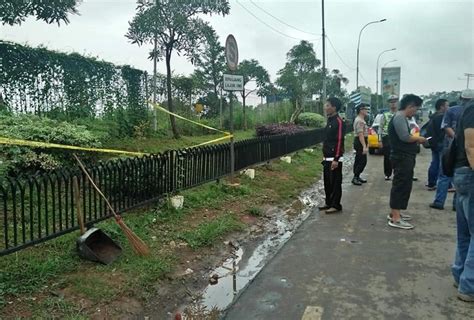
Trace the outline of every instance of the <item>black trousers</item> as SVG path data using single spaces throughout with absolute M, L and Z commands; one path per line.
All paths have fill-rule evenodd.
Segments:
M 414 168 L 416 163 L 416 156 L 402 155 L 392 155 L 392 161 L 394 174 L 393 178 L 391 191 L 390 196 L 390 205 L 391 209 L 405 210 L 407 209 L 412 189 L 414 172 Z
M 363 154 L 363 147 L 358 137 L 355 137 L 353 147 L 356 152 L 353 170 L 354 176 L 355 177 L 359 177 L 360 175 L 364 170 L 367 164 L 367 154 Z M 365 141 L 367 145 L 367 138 L 365 138 Z
M 382 149 L 384 157 L 384 176 L 391 176 L 393 172 L 393 169 L 392 164 L 390 158 L 390 151 L 391 153 L 390 146 L 389 138 L 388 136 L 384 136 L 383 138 L 382 136 L 383 149 Z
M 331 170 L 331 161 L 323 161 L 324 175 L 324 184 L 326 199 L 326 206 L 334 208 L 341 210 L 342 208 L 341 202 L 342 194 L 342 162 L 339 162 L 339 166 L 335 170 Z

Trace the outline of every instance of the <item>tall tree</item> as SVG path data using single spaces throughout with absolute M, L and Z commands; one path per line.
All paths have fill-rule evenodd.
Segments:
M 244 60 L 240 63 L 238 67 L 237 74 L 241 75 L 243 76 L 244 88 L 241 94 L 242 98 L 243 114 L 244 123 L 243 125 L 245 131 L 247 129 L 246 106 L 246 99 L 252 92 L 256 91 L 259 96 L 263 95 L 266 87 L 270 85 L 270 80 L 269 75 L 266 69 L 261 66 L 257 60 L 253 59 L 249 60 Z M 256 81 L 256 89 L 248 90 L 246 89 L 246 85 L 251 81 Z
M 222 82 L 223 74 L 226 70 L 225 57 L 225 49 L 221 44 L 215 30 L 210 27 L 206 27 L 204 31 L 205 43 L 195 54 L 195 64 L 196 68 L 195 73 L 196 77 L 200 80 L 207 90 L 212 90 L 217 97 L 218 94 L 218 90 Z
M 210 26 L 197 16 L 200 14 L 220 14 L 224 15 L 228 14 L 230 8 L 227 0 L 218 0 L 212 1 L 204 0 L 182 1 L 163 1 L 137 0 L 137 14 L 129 24 L 129 29 L 126 36 L 131 42 L 139 45 L 156 43 L 150 55 L 151 59 L 161 59 L 165 57 L 167 73 L 167 98 L 169 111 L 174 112 L 171 87 L 171 58 L 173 51 L 179 54 L 183 54 L 193 62 L 194 52 L 203 41 L 204 37 L 203 31 Z M 171 127 L 175 138 L 179 137 L 174 116 L 170 115 Z
M 28 16 L 33 16 L 38 20 L 42 20 L 48 23 L 47 24 L 64 22 L 65 24 L 69 23 L 68 15 L 73 14 L 78 14 L 77 6 L 82 1 L 78 0 L 2 0 L 0 3 L 0 19 L 3 25 L 7 24 L 10 25 L 21 24 Z
M 294 46 L 287 54 L 287 62 L 284 68 L 279 71 L 278 74 L 277 84 L 284 90 L 286 94 L 290 96 L 290 101 L 292 102 L 294 111 L 290 118 L 290 122 L 294 122 L 302 111 L 303 109 L 304 100 L 309 97 L 320 88 L 321 78 L 321 73 L 317 71 L 321 63 L 317 58 L 312 44 L 307 41 L 301 41 L 298 45 Z

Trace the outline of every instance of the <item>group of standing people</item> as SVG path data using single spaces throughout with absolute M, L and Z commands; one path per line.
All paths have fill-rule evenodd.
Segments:
M 438 100 L 436 104 L 436 112 L 430 121 L 431 135 L 425 137 L 413 128 L 418 128 L 414 119 L 416 113 L 423 101 L 418 95 L 407 94 L 398 102 L 398 97 L 392 95 L 389 99 L 390 110 L 384 114 L 379 129 L 379 137 L 384 155 L 384 174 L 386 182 L 392 180 L 390 195 L 390 213 L 387 217 L 389 227 L 407 230 L 415 228 L 409 221 L 411 217 L 400 212 L 407 209 L 413 185 L 416 157 L 420 150 L 420 144 L 430 144 L 432 152 L 432 160 L 429 171 L 427 187 L 431 190 L 436 190 L 436 195 L 429 207 L 443 210 L 449 187 L 452 183 L 456 191 L 453 207 L 456 211 L 457 233 L 457 241 L 456 254 L 452 269 L 455 285 L 458 289 L 458 298 L 464 301 L 474 302 L 474 90 L 464 90 L 461 95 L 459 105 L 449 106 L 449 102 L 443 99 Z M 325 206 L 318 208 L 328 214 L 342 211 L 341 199 L 342 195 L 342 169 L 344 149 L 345 124 L 339 115 L 342 104 L 338 98 L 329 98 L 324 105 L 327 116 L 326 136 L 323 147 L 324 186 L 326 195 Z M 360 176 L 367 163 L 368 143 L 367 145 L 368 127 L 365 121 L 368 110 L 368 105 L 360 104 L 356 107 L 357 116 L 354 122 L 354 145 L 355 155 L 353 185 L 361 185 L 367 181 Z M 450 154 L 454 173 L 452 178 L 444 170 L 442 164 L 446 155 Z
M 440 99 L 435 103 L 436 111 L 428 124 L 431 128 L 433 138 L 430 141 L 432 159 L 428 173 L 428 181 L 427 186 L 429 190 L 437 190 L 433 201 L 429 206 L 434 209 L 443 210 L 449 188 L 453 185 L 455 192 L 453 199 L 453 210 L 456 211 L 457 237 L 456 255 L 451 269 L 454 279 L 454 285 L 458 290 L 458 299 L 468 302 L 474 302 L 474 90 L 467 90 L 462 91 L 459 102 L 451 103 L 444 99 Z M 443 171 L 447 169 L 443 164 L 443 157 L 452 154 L 453 175 Z
M 380 139 L 384 154 L 384 170 L 385 180 L 389 181 L 393 178 L 390 200 L 391 213 L 387 217 L 389 226 L 404 229 L 413 229 L 412 225 L 408 222 L 411 218 L 407 215 L 401 215 L 400 210 L 406 210 L 410 196 L 414 177 L 415 158 L 419 150 L 419 144 L 427 142 L 424 137 L 414 134 L 412 130 L 412 122 L 417 110 L 422 105 L 422 99 L 415 95 L 409 94 L 404 96 L 400 102 L 400 106 L 397 112 L 398 96 L 389 96 L 390 111 L 385 113 L 380 125 Z M 345 125 L 338 113 L 343 104 L 336 98 L 329 98 L 324 107 L 327 115 L 326 138 L 323 144 L 323 153 L 324 181 L 326 197 L 326 204 L 318 209 L 329 213 L 336 213 L 342 210 L 341 200 L 342 192 L 342 163 L 344 148 Z M 353 124 L 354 134 L 354 141 L 353 145 L 355 153 L 352 184 L 360 186 L 368 181 L 360 176 L 367 164 L 368 142 L 368 126 L 365 120 L 368 114 L 369 106 L 362 103 L 356 106 L 356 117 Z

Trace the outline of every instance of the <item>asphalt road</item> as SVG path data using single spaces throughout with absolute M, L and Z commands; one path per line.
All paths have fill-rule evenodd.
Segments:
M 305 222 L 279 252 L 265 267 L 231 308 L 225 318 L 229 320 L 272 319 L 302 319 L 306 320 L 339 319 L 474 319 L 474 305 L 457 300 L 450 269 L 455 249 L 455 215 L 449 204 L 443 212 L 428 208 L 434 194 L 424 189 L 426 174 L 431 155 L 424 149 L 417 159 L 416 175 L 421 179 L 415 183 L 408 212 L 414 218 L 412 222 L 416 227 L 412 230 L 397 230 L 387 226 L 388 201 L 391 182 L 384 181 L 382 171 L 382 157 L 369 155 L 369 162 L 364 176 L 370 181 L 361 187 L 350 185 L 351 176 L 345 176 L 343 202 L 344 210 L 342 214 L 326 215 L 316 211 Z M 450 194 L 447 204 L 453 199 Z

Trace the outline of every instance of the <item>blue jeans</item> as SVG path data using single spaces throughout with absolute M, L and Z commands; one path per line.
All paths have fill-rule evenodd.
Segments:
M 432 148 L 434 149 L 431 149 L 432 154 L 432 158 L 430 166 L 428 170 L 428 185 L 429 187 L 433 187 L 437 185 L 438 175 L 439 177 L 440 159 L 440 155 L 441 151 L 438 149 Z
M 442 158 L 443 152 L 438 152 L 439 160 L 439 174 L 437 184 L 436 195 L 435 193 L 434 203 L 444 207 L 445 202 L 448 194 L 448 190 L 451 186 L 453 179 L 454 178 L 448 177 L 444 174 L 444 173 L 442 169 Z M 456 194 L 453 199 L 453 207 L 456 207 L 455 203 L 456 201 Z
M 459 292 L 470 295 L 474 295 L 474 171 L 468 167 L 463 167 L 455 170 L 454 182 L 457 192 L 456 216 L 457 224 L 457 244 L 455 260 L 452 269 L 452 273 L 456 282 L 459 283 Z

